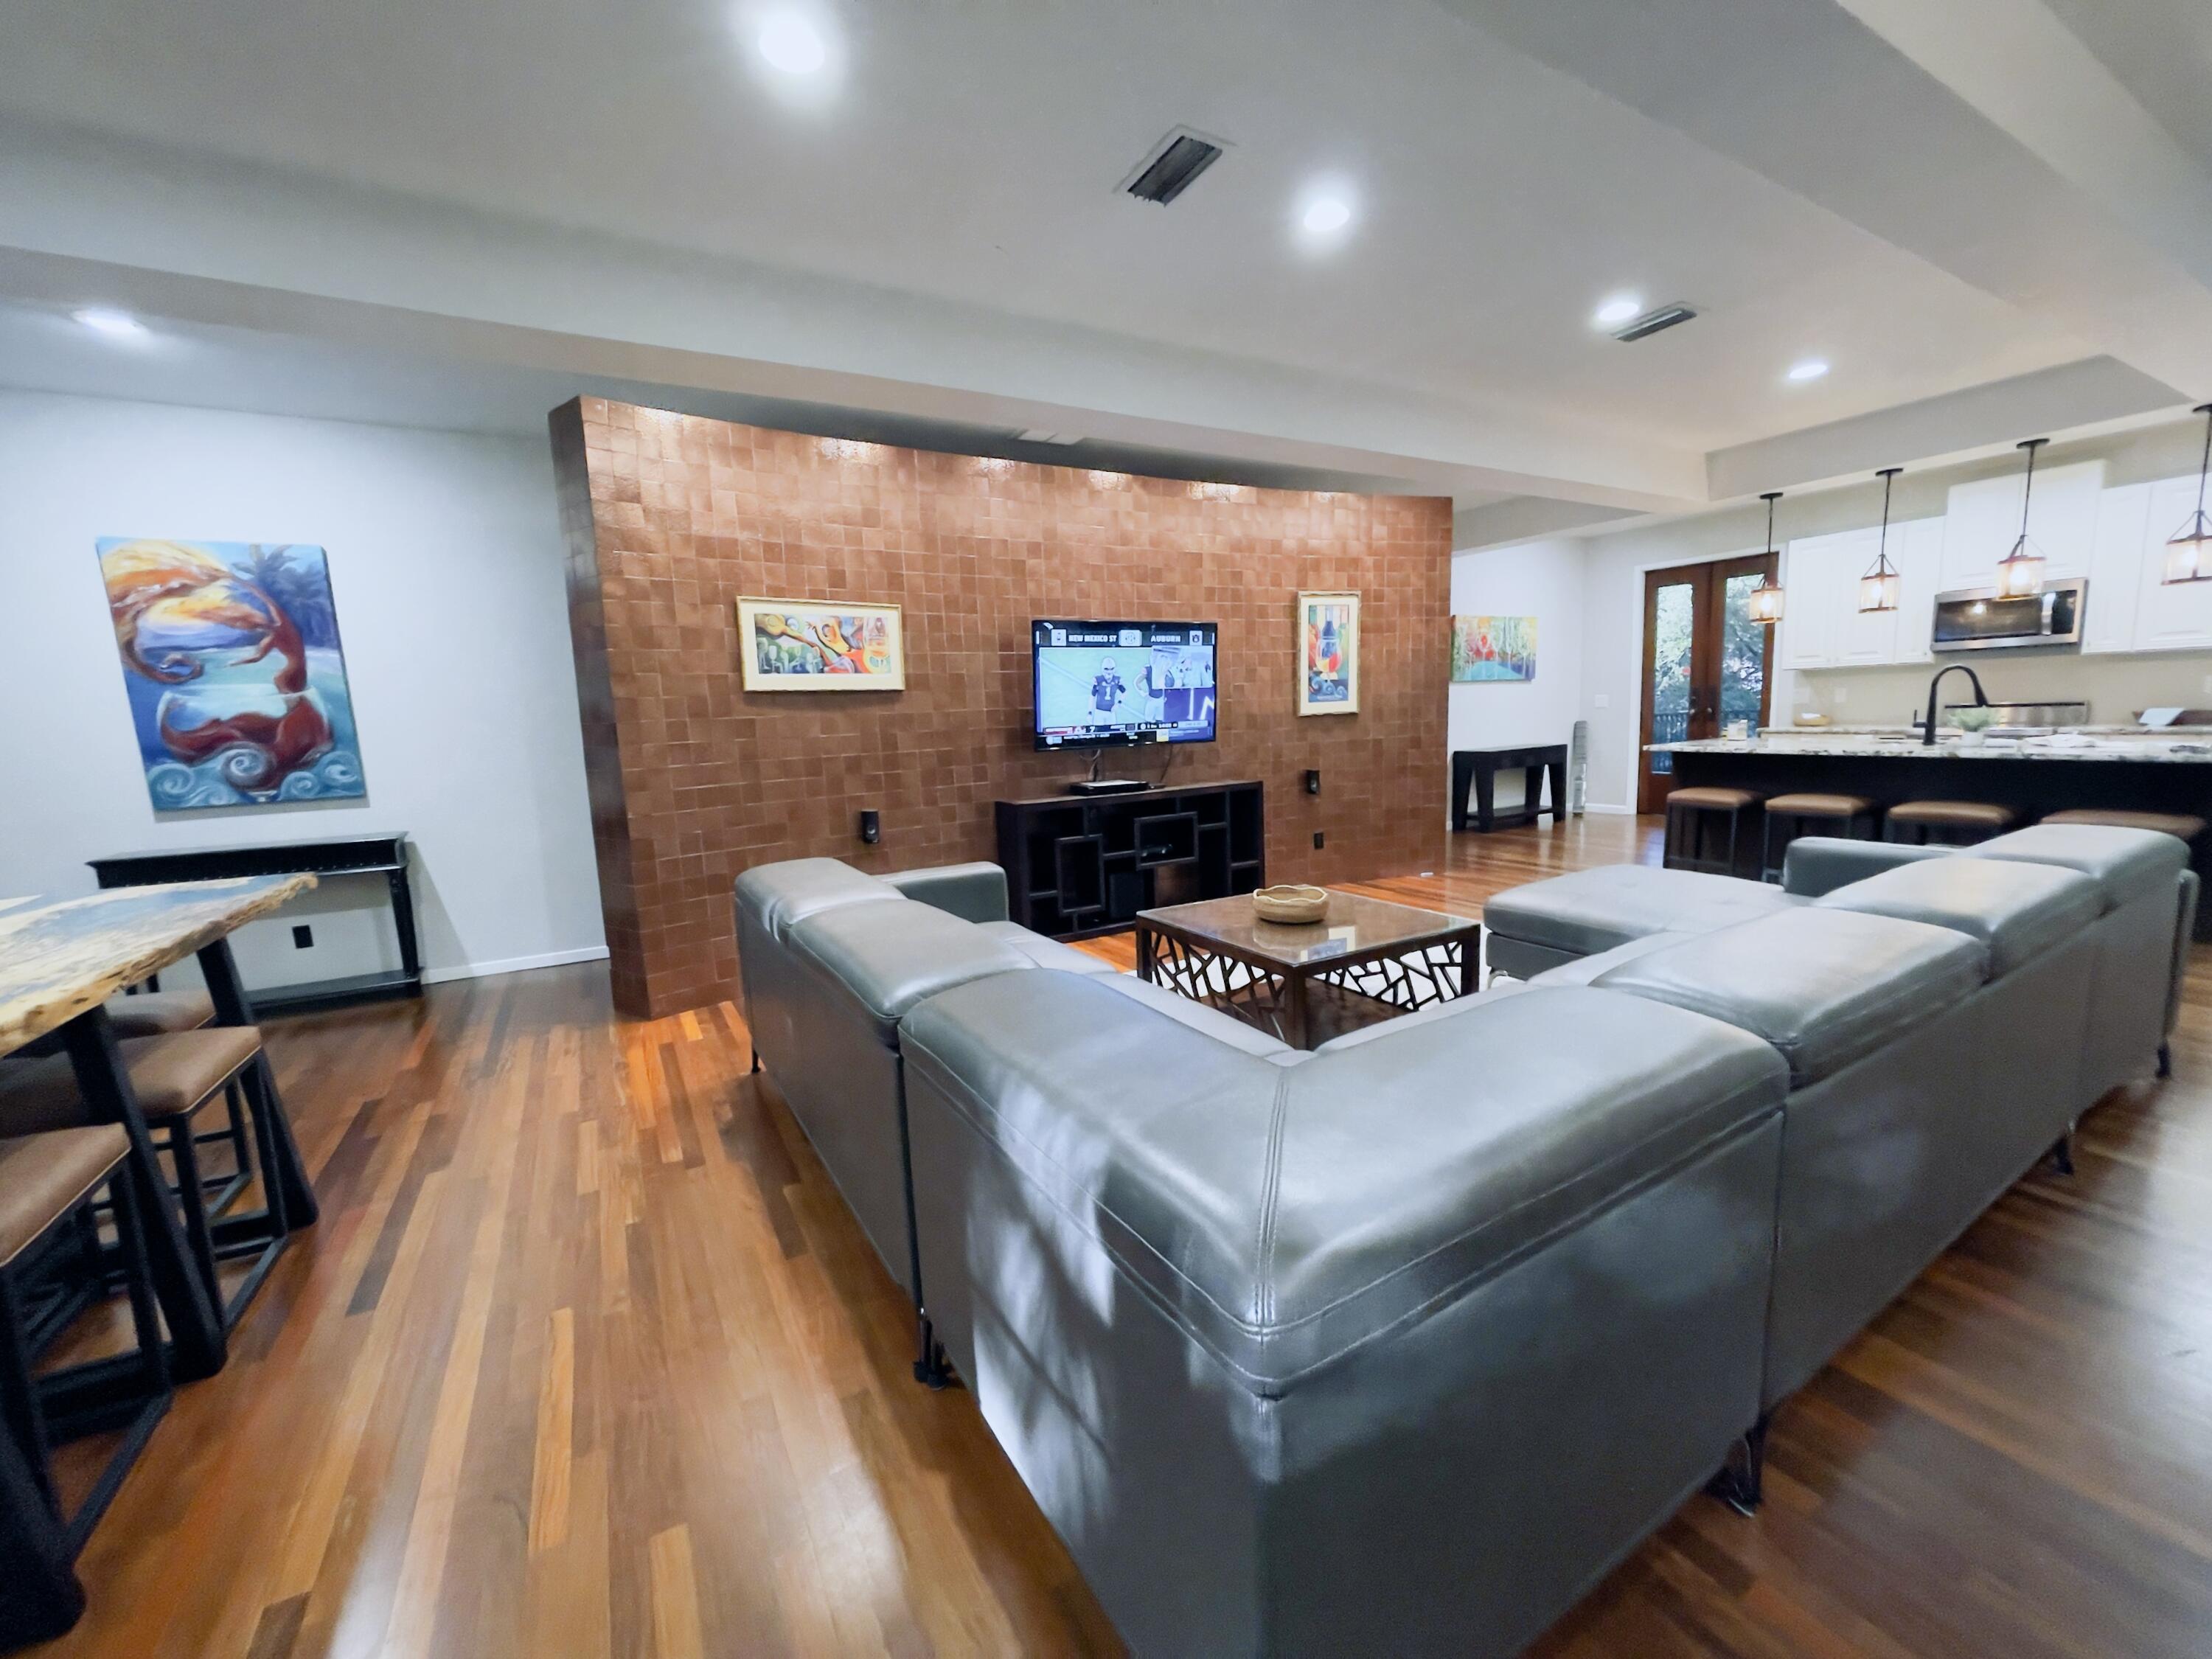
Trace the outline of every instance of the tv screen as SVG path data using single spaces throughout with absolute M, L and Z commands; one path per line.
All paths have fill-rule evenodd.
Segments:
M 1041 750 L 1145 744 L 1212 741 L 1216 735 L 1216 624 L 1054 620 L 1033 623 L 1035 746 Z

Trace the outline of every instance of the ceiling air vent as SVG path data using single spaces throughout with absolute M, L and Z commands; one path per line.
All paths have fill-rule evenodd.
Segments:
M 1632 319 L 1613 332 L 1613 338 L 1626 343 L 1637 341 L 1694 319 L 1698 313 L 1690 306 L 1680 304 L 1670 304 L 1654 308 Z
M 1224 145 L 1186 129 L 1177 129 L 1153 149 L 1121 186 L 1126 192 L 1139 199 L 1164 205 L 1172 202 L 1224 153 Z

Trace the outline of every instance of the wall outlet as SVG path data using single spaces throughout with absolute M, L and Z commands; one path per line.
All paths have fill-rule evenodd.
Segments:
M 1602 709 L 1610 708 L 1610 695 L 1601 692 L 1594 695 L 1592 701 L 1595 708 Z
M 306 949 L 312 948 L 313 941 L 311 926 L 303 924 L 294 925 L 291 930 L 293 942 L 295 949 Z
M 2203 691 L 2207 694 L 2212 694 L 2212 674 L 2207 674 L 2203 678 L 2202 686 Z
M 1838 706 L 1848 702 L 1848 689 L 1839 684 L 1833 689 L 1832 700 Z

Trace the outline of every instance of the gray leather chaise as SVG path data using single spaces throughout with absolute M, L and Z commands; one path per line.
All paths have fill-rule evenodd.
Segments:
M 1474 997 L 1364 1030 L 1310 1054 L 1006 922 L 1004 878 L 989 865 L 878 880 L 823 859 L 750 871 L 737 888 L 744 988 L 758 1054 L 921 1318 L 925 1381 L 953 1368 L 1126 1638 L 1146 1653 L 1511 1653 L 1531 1640 L 1723 1465 L 1724 1495 L 1754 1503 L 1765 1415 L 1802 1383 L 2114 1084 L 2147 1069 L 2166 1030 L 2196 890 L 2177 842 L 2136 830 L 2039 828 L 1955 854 L 1799 840 L 1783 887 L 1655 870 L 1560 878 L 1492 899 L 1493 963 L 1537 970 Z

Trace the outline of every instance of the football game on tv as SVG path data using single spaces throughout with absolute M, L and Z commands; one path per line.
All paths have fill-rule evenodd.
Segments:
M 1035 743 L 1037 750 L 1081 749 L 1143 744 L 1213 741 L 1216 734 L 1216 624 L 1040 621 L 1033 624 Z

